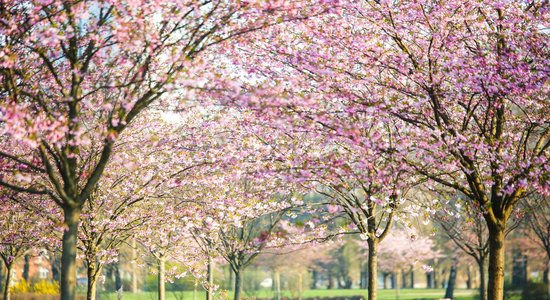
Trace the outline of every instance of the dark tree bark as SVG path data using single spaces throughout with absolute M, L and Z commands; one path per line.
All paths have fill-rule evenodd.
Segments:
M 115 288 L 117 292 L 121 290 L 123 288 L 122 283 L 121 273 L 120 270 L 120 259 L 115 265 Z
M 310 288 L 311 289 L 317 289 L 318 276 L 318 272 L 316 270 L 312 270 L 312 282 Z
M 70 206 L 66 206 L 63 208 L 64 212 L 64 223 L 67 228 L 63 233 L 62 244 L 61 273 L 60 288 L 61 300 L 73 300 L 76 296 L 76 277 L 77 235 L 80 216 L 80 208 L 75 208 Z
M 427 272 L 426 275 L 427 288 L 429 289 L 433 288 L 433 273 L 435 272 Z
M 24 257 L 24 264 L 23 273 L 23 277 L 25 280 L 25 281 L 29 282 L 29 278 L 30 260 L 31 258 L 29 254 L 25 254 Z
M 334 278 L 332 272 L 329 272 L 328 276 L 328 280 L 327 289 L 333 289 L 334 287 Z
M 443 298 L 452 299 L 453 299 L 454 290 L 455 286 L 456 278 L 456 273 L 457 269 L 456 265 L 453 265 L 451 268 L 449 275 L 449 278 L 446 290 L 445 297 Z
M 234 295 L 234 300 L 240 300 L 242 288 L 242 284 L 241 279 L 242 281 L 242 275 L 240 270 L 236 270 L 234 274 L 235 276 Z
M 10 284 L 12 273 L 12 262 L 6 264 L 6 275 L 3 293 L 3 299 L 6 300 L 10 300 Z

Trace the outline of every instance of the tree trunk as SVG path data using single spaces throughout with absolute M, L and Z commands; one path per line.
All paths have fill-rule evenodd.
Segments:
M 212 300 L 213 298 L 213 285 L 214 287 L 213 280 L 212 260 L 213 259 L 209 256 L 208 255 L 207 274 L 208 281 L 206 295 L 206 300 Z
M 449 299 L 453 299 L 454 289 L 455 288 L 456 276 L 457 269 L 456 265 L 453 264 L 450 271 L 449 278 L 446 290 L 445 297 L 443 298 Z
M 24 257 L 24 262 L 23 277 L 27 283 L 28 281 L 29 283 L 29 276 L 30 262 L 30 258 L 31 258 L 29 254 L 25 254 Z
M 504 239 L 505 237 L 504 228 L 496 226 L 489 226 L 489 269 L 488 292 L 488 300 L 502 300 L 504 297 L 504 262 L 505 256 Z
M 377 278 L 378 278 L 377 273 L 377 260 L 378 242 L 369 238 L 368 243 L 368 300 L 377 300 L 377 289 L 378 285 Z
M 78 228 L 80 217 L 80 208 L 64 207 L 64 223 L 67 227 L 63 233 L 62 244 L 61 272 L 60 291 L 61 300 L 75 300 L 76 294 L 76 275 L 77 237 Z
M 281 300 L 281 293 L 280 278 L 280 274 L 279 270 L 275 270 L 275 284 L 276 300 Z
M 471 289 L 472 287 L 472 277 L 470 265 L 469 264 L 466 268 L 467 276 L 466 283 L 466 287 L 467 289 Z
M 437 272 L 434 267 L 433 276 L 433 288 L 437 288 L 436 289 L 438 288 L 438 282 L 439 284 L 438 279 Z
M 399 268 L 394 274 L 395 274 L 395 289 L 396 295 L 395 299 L 399 299 L 400 295 L 400 278 L 399 280 L 400 273 L 404 273 L 402 272 L 404 271 Z
M 12 264 L 10 261 L 10 263 L 6 265 L 6 275 L 4 288 L 3 295 L 3 299 L 6 300 L 10 300 L 10 285 L 12 273 Z
M 232 290 L 234 286 L 234 273 L 231 267 L 229 265 L 229 281 L 228 290 Z
M 550 259 L 547 259 L 546 266 L 543 275 L 543 281 L 546 285 L 547 292 L 547 296 L 548 300 L 550 300 L 550 263 Z
M 410 288 L 413 289 L 414 289 L 415 282 L 414 271 L 413 266 L 411 266 L 410 269 Z
M 479 292 L 480 296 L 480 300 L 485 300 L 487 299 L 486 278 L 486 270 L 485 272 L 486 266 L 486 257 L 481 257 L 478 261 L 478 265 L 480 277 Z
M 131 274 L 131 281 L 132 279 L 131 286 L 131 292 L 133 293 L 137 293 L 138 289 L 137 272 L 137 262 L 136 264 L 137 257 L 137 253 L 136 242 L 135 238 L 132 238 L 131 243 L 131 249 L 132 247 L 131 256 L 132 261 Z
M 316 270 L 313 270 L 312 273 L 312 282 L 310 288 L 311 289 L 317 289 L 318 273 Z
M 242 276 L 240 270 L 239 271 L 235 271 L 234 275 L 235 275 L 234 295 L 234 300 L 240 300 L 242 286 L 241 288 L 241 282 Z
M 298 291 L 298 296 L 299 294 L 298 300 L 302 300 L 303 290 L 303 277 L 301 272 L 299 272 L 299 276 Z
M 87 291 L 87 300 L 96 300 L 97 282 L 97 276 L 101 271 L 101 267 L 97 268 L 97 266 L 92 262 L 93 263 L 88 262 L 87 275 L 88 282 Z
M 52 252 L 50 258 L 51 256 L 50 262 L 51 266 L 52 278 L 55 282 L 56 281 L 60 282 L 61 279 L 60 274 L 60 262 L 59 253 L 58 251 L 54 251 L 55 252 Z
M 158 300 L 165 300 L 165 261 L 164 257 L 160 257 L 158 260 Z
M 120 269 L 120 259 L 116 262 L 115 267 L 115 286 L 116 292 L 122 291 L 123 287 L 122 285 L 122 281 Z

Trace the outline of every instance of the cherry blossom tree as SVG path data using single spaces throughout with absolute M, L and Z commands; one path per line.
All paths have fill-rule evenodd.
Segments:
M 194 222 L 186 221 L 191 224 L 190 232 L 203 251 L 209 258 L 209 270 L 211 266 L 211 261 L 214 256 L 219 256 L 229 263 L 235 277 L 234 297 L 239 300 L 242 290 L 242 271 L 267 247 L 275 247 L 285 242 L 279 223 L 291 207 L 289 199 L 293 194 L 283 190 L 280 182 L 272 178 L 262 179 L 253 179 L 253 174 L 241 174 L 236 176 L 227 171 L 220 174 L 209 174 L 205 186 L 198 186 L 199 190 L 186 191 L 196 195 L 196 209 L 190 209 Z M 241 173 L 244 165 L 240 164 L 230 168 L 237 167 L 237 173 Z M 211 292 L 211 281 L 206 288 Z M 234 178 L 230 182 L 227 177 Z
M 28 199 L 27 195 L 20 195 L 4 188 L 0 188 L 0 214 L 3 216 L 0 219 L 0 257 L 6 269 L 6 274 L 3 295 L 3 299 L 9 300 L 13 267 L 15 262 L 34 251 L 38 253 L 41 249 L 54 248 L 56 239 L 54 235 L 57 231 L 49 214 L 57 214 L 56 210 L 50 206 L 44 205 L 44 201 L 40 199 Z M 34 207 L 29 205 L 31 201 L 36 205 L 42 204 L 40 209 L 34 209 Z
M 400 229 L 395 229 L 386 240 L 381 243 L 380 250 L 380 265 L 381 269 L 389 272 L 396 271 L 401 272 L 405 271 L 404 268 L 410 267 L 420 263 L 422 268 L 426 272 L 434 271 L 432 267 L 425 263 L 441 256 L 440 252 L 434 249 L 434 243 L 430 238 L 420 235 L 413 229 L 406 230 Z M 368 244 L 363 243 L 368 248 Z
M 486 224 L 483 219 L 482 214 L 479 210 L 474 210 L 470 207 L 464 206 L 463 201 L 449 201 L 445 206 L 444 201 L 437 202 L 434 211 L 433 220 L 438 226 L 452 241 L 452 242 L 466 254 L 472 257 L 477 264 L 480 277 L 479 294 L 481 300 L 485 300 L 487 296 L 486 289 L 486 274 L 487 262 L 489 251 L 488 230 Z
M 244 99 L 245 103 L 259 112 L 259 122 L 271 124 L 272 130 L 279 131 L 277 135 L 259 134 L 263 140 L 278 151 L 278 159 L 284 162 L 284 169 L 288 179 L 302 185 L 304 189 L 314 190 L 326 197 L 328 208 L 332 213 L 343 211 L 364 239 L 368 240 L 371 245 L 368 269 L 370 281 L 369 299 L 376 299 L 377 290 L 376 277 L 377 256 L 378 246 L 389 232 L 398 213 L 398 207 L 404 201 L 404 197 L 414 178 L 408 171 L 404 159 L 404 137 L 399 133 L 401 124 L 391 124 L 388 115 L 380 115 L 377 120 L 363 111 L 348 110 L 349 100 L 332 92 L 324 90 L 316 84 L 313 75 L 290 69 L 289 74 L 277 74 L 285 79 L 300 77 L 301 81 L 292 79 L 298 90 L 292 93 L 308 92 L 307 99 L 297 96 L 280 101 L 269 96 L 270 104 L 256 103 L 256 99 Z M 270 63 L 258 73 L 263 74 L 272 72 Z M 276 64 L 274 68 L 287 67 Z M 261 62 L 255 62 L 258 66 L 262 66 Z
M 115 152 L 113 162 L 107 167 L 103 176 L 95 190 L 91 193 L 83 208 L 79 236 L 81 252 L 87 265 L 88 284 L 87 299 L 95 299 L 97 278 L 102 273 L 103 265 L 118 261 L 118 251 L 121 246 L 137 234 L 157 210 L 146 201 L 167 195 L 174 184 L 172 176 L 182 169 L 181 156 L 172 154 L 179 147 L 173 143 L 178 141 L 178 136 L 174 133 L 184 129 L 192 130 L 181 125 L 170 124 L 162 119 L 162 113 L 156 112 L 150 112 L 147 117 L 141 117 L 128 128 L 126 134 L 130 135 L 123 142 L 114 144 Z M 168 137 L 150 144 L 146 142 L 158 140 L 159 130 L 163 131 Z
M 190 233 L 190 223 L 186 224 L 187 230 L 181 226 L 180 219 L 183 215 L 181 209 L 175 209 L 163 201 L 158 201 L 155 206 L 158 208 L 162 207 L 163 209 L 157 212 L 146 224 L 146 229 L 138 232 L 136 239 L 142 246 L 145 251 L 152 256 L 156 264 L 156 273 L 158 277 L 158 287 L 157 294 L 159 300 L 164 300 L 166 296 L 165 289 L 165 282 L 171 278 L 178 278 L 192 274 L 199 278 L 204 277 L 206 257 L 202 253 L 199 247 L 194 242 Z M 176 267 L 169 269 L 166 268 L 166 261 L 178 262 L 182 264 L 183 268 Z
M 137 1 L 125 2 L 104 0 L 84 1 L 63 1 L 13 0 L 0 3 L 0 120 L 2 124 L 1 134 L 5 147 L 0 154 L 3 160 L 18 163 L 21 168 L 33 170 L 25 176 L 9 176 L 3 168 L 0 184 L 15 191 L 47 196 L 64 210 L 64 221 L 68 228 L 64 233 L 61 280 L 61 299 L 75 299 L 76 267 L 75 263 L 78 225 L 82 208 L 100 180 L 113 152 L 114 143 L 131 122 L 155 101 L 194 98 L 192 88 L 208 89 L 208 83 L 216 84 L 224 80 L 219 71 L 208 68 L 207 59 L 213 57 L 202 53 L 211 47 L 262 27 L 326 10 L 326 5 L 313 5 L 308 1 L 285 2 L 259 1 Z M 23 142 L 30 150 L 18 153 L 17 146 Z
M 270 248 L 263 252 L 255 263 L 258 266 L 270 268 L 273 272 L 273 281 L 275 296 L 277 300 L 281 300 L 281 275 L 285 276 L 286 271 L 293 270 L 298 270 L 300 278 L 304 277 L 304 273 L 308 271 L 313 274 L 311 289 L 317 288 L 317 280 L 318 273 L 322 271 L 326 265 L 334 262 L 334 257 L 329 253 L 342 243 L 332 240 L 327 241 L 316 241 L 305 244 L 295 245 L 291 244 L 281 248 Z
M 503 299 L 504 267 L 504 241 L 508 221 L 518 203 L 534 189 L 546 196 L 549 192 L 548 169 L 549 128 L 547 99 L 548 81 L 546 67 L 548 63 L 547 34 L 544 30 L 547 7 L 545 1 L 505 2 L 489 0 L 471 2 L 452 1 L 442 4 L 432 1 L 381 1 L 341 2 L 341 6 L 333 12 L 287 26 L 270 27 L 251 45 L 242 44 L 244 54 L 257 59 L 250 63 L 236 59 L 236 63 L 257 74 L 269 100 L 255 99 L 246 100 L 253 106 L 294 108 L 298 102 L 296 115 L 304 114 L 324 126 L 331 114 L 316 115 L 318 94 L 324 93 L 326 103 L 342 97 L 340 111 L 350 113 L 350 119 L 364 113 L 375 119 L 390 115 L 389 124 L 404 124 L 399 133 L 405 136 L 401 146 L 407 148 L 406 163 L 418 174 L 428 179 L 430 185 L 452 189 L 466 196 L 468 206 L 481 208 L 489 233 L 489 267 L 488 300 Z M 303 111 L 310 103 L 314 108 Z M 306 86 L 301 78 L 308 78 Z
M 540 248 L 545 250 L 546 258 L 546 265 L 542 280 L 548 285 L 548 293 L 550 296 L 550 216 L 550 203 L 547 198 L 539 194 L 530 195 L 529 200 L 524 203 L 526 207 L 526 219 L 528 226 L 532 231 Z

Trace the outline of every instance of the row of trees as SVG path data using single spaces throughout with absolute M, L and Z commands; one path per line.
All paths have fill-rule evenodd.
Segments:
M 442 3 L 435 1 L 182 1 L 44 1 L 12 1 L 0 3 L 0 142 L 0 182 L 3 198 L 14 212 L 34 210 L 37 202 L 62 235 L 61 299 L 75 299 L 77 244 L 86 258 L 90 279 L 88 294 L 93 300 L 95 277 L 112 258 L 118 246 L 130 238 L 137 240 L 157 258 L 161 275 L 168 257 L 182 261 L 197 276 L 212 252 L 231 253 L 224 257 L 237 275 L 262 248 L 326 239 L 337 212 L 343 212 L 350 229 L 341 229 L 333 233 L 356 232 L 367 241 L 369 254 L 369 299 L 376 299 L 377 256 L 395 221 L 410 227 L 411 215 L 435 209 L 404 204 L 426 189 L 436 205 L 446 205 L 451 197 L 459 197 L 467 211 L 489 235 L 486 245 L 489 269 L 488 300 L 503 299 L 504 269 L 504 241 L 514 212 L 523 210 L 526 197 L 540 195 L 539 202 L 546 202 L 549 194 L 548 175 L 549 120 L 546 34 L 544 28 L 547 2 L 453 1 Z M 307 225 L 282 227 L 276 225 L 295 209 L 309 210 Z M 8 227 L 34 236 L 47 221 L 40 221 L 40 226 L 30 223 Z M 325 202 L 308 205 L 299 198 L 311 190 L 325 196 Z M 481 261 L 479 249 L 471 249 Z

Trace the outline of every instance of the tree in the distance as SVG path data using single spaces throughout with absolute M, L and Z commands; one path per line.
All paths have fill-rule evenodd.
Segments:
M 524 204 L 526 211 L 526 222 L 531 231 L 526 234 L 533 236 L 540 248 L 544 250 L 546 255 L 546 264 L 543 275 L 543 281 L 547 286 L 547 292 L 550 296 L 550 203 L 549 198 L 539 194 L 532 194 Z
M 51 214 L 55 215 L 58 213 L 55 208 L 49 207 L 43 199 L 28 199 L 27 195 L 15 193 L 4 188 L 0 188 L 0 233 L 0 257 L 5 268 L 6 272 L 3 294 L 3 299 L 9 300 L 11 296 L 10 294 L 11 282 L 13 278 L 13 267 L 16 261 L 33 252 L 37 253 L 43 250 L 55 248 L 56 233 L 66 228 L 56 228 Z M 41 206 L 41 209 L 34 209 L 30 202 L 37 206 Z

